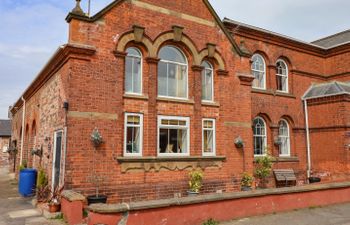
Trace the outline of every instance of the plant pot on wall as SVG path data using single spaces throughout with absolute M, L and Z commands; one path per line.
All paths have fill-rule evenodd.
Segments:
M 88 205 L 102 203 L 102 204 L 106 204 L 107 202 L 107 198 L 109 198 L 105 195 L 92 195 L 87 197 Z
M 321 182 L 321 178 L 317 177 L 309 177 L 309 183 L 316 183 Z

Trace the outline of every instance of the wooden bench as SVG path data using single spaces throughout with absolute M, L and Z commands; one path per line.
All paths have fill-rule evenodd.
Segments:
M 296 186 L 296 177 L 294 172 L 293 169 L 275 169 L 273 170 L 276 182 L 276 187 L 287 187 Z

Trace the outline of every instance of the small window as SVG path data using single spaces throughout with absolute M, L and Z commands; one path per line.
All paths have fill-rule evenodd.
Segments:
M 279 137 L 280 145 L 279 149 L 280 151 L 280 156 L 290 156 L 290 135 L 289 128 L 288 124 L 286 120 L 281 120 L 279 123 Z
M 164 97 L 179 98 L 188 98 L 188 68 L 187 59 L 181 51 L 175 47 L 169 46 L 165 46 L 160 50 L 159 55 L 160 61 L 158 65 L 158 96 Z
M 143 131 L 143 115 L 141 114 L 126 113 L 125 116 L 125 134 L 124 151 L 124 155 L 127 156 L 142 156 Z
M 216 151 L 215 147 L 215 120 L 213 119 L 203 119 L 203 124 L 202 131 L 203 129 L 202 139 L 203 155 L 206 156 L 215 155 Z
M 252 58 L 252 63 L 251 70 L 252 68 L 252 73 L 255 78 L 253 82 L 253 88 L 262 89 L 266 89 L 266 69 L 265 62 L 262 56 L 258 54 L 254 54 Z
M 254 150 L 254 155 L 257 156 L 262 156 L 266 154 L 267 142 L 266 128 L 266 124 L 264 120 L 260 117 L 257 117 L 253 122 L 253 132 Z
M 127 54 L 125 61 L 125 92 L 129 94 L 136 94 L 141 95 L 142 93 L 142 55 L 140 51 L 138 49 L 134 48 L 129 48 L 126 50 Z
M 277 90 L 283 92 L 288 92 L 288 68 L 286 63 L 282 60 L 278 60 L 276 64 L 276 72 L 277 86 Z
M 189 156 L 189 140 L 190 128 L 189 130 L 190 123 L 188 117 L 178 117 L 158 116 L 158 154 L 161 156 Z
M 202 63 L 202 67 L 204 67 L 203 71 L 202 72 L 202 100 L 205 101 L 209 101 L 211 102 L 215 99 L 213 98 L 214 94 L 213 69 L 212 65 L 209 62 L 205 61 Z

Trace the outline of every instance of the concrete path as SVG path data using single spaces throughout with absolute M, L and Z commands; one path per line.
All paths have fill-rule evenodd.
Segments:
M 7 173 L 8 169 L 6 168 L 0 168 L 0 225 L 59 225 L 66 224 L 59 220 L 48 220 L 41 216 L 40 212 L 31 205 L 31 198 L 23 198 L 18 194 L 16 181 L 11 179 Z
M 319 208 L 311 208 L 305 209 L 284 213 L 278 213 L 273 215 L 269 215 L 249 218 L 242 219 L 224 223 L 220 223 L 220 225 L 350 225 L 350 203 L 346 204 L 336 205 Z

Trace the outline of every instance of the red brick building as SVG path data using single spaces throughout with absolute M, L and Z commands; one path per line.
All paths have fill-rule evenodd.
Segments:
M 128 1 L 116 0 L 92 17 L 86 16 L 79 6 L 80 1 L 66 19 L 69 25 L 68 43 L 60 47 L 11 110 L 13 117 L 13 138 L 19 150 L 18 164 L 26 160 L 30 166 L 46 168 L 52 185 L 65 185 L 65 189 L 72 189 L 87 194 L 94 193 L 96 180 L 99 180 L 100 191 L 108 195 L 111 202 L 131 201 L 166 198 L 185 193 L 188 188 L 188 172 L 194 169 L 202 169 L 205 175 L 202 191 L 206 193 L 235 191 L 240 189 L 240 179 L 244 171 L 253 172 L 254 158 L 265 154 L 268 148 L 276 159 L 274 168 L 293 168 L 297 175 L 299 184 L 304 184 L 309 174 L 322 177 L 323 181 L 337 181 L 349 179 L 350 85 L 350 40 L 348 31 L 311 43 L 304 42 L 227 19 L 221 21 L 207 0 L 180 0 L 174 1 L 136 0 Z M 96 128 L 102 136 L 103 143 L 95 148 L 91 140 L 91 134 Z M 42 158 L 30 154 L 32 149 L 42 150 Z M 236 147 L 235 141 L 242 139 L 244 143 L 244 148 Z M 93 179 L 94 170 L 99 177 Z

